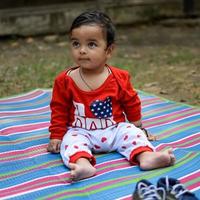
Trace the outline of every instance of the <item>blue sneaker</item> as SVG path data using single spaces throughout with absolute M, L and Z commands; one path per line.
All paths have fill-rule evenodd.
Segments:
M 158 188 L 154 185 L 148 181 L 144 179 L 144 180 L 139 181 L 136 185 L 135 192 L 134 190 L 133 196 L 133 200 L 165 200 L 166 195 L 165 194 L 165 190 L 162 188 Z
M 157 183 L 157 187 L 162 187 L 166 192 L 166 200 L 198 200 L 198 199 L 195 195 L 185 188 L 183 184 L 181 184 L 177 179 L 165 177 L 164 178 L 160 178 Z

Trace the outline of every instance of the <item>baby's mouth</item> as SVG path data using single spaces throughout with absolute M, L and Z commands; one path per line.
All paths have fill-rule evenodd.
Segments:
M 91 59 L 87 58 L 79 58 L 80 61 L 89 61 Z

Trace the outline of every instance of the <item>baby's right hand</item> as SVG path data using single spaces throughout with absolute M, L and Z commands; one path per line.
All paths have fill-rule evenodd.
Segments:
M 60 152 L 61 140 L 57 139 L 51 139 L 48 145 L 47 150 L 48 151 L 54 153 L 59 153 Z

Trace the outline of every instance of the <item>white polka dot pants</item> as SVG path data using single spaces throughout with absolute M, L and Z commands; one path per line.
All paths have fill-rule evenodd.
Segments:
M 85 157 L 89 159 L 93 160 L 92 164 L 95 164 L 95 159 L 92 154 L 92 152 L 96 153 L 117 151 L 128 159 L 131 163 L 135 163 L 134 159 L 136 154 L 146 151 L 154 151 L 154 147 L 152 145 L 147 139 L 145 135 L 142 130 L 129 123 L 124 122 L 117 125 L 118 126 L 113 126 L 103 130 L 99 130 L 89 131 L 84 129 L 78 128 L 70 128 L 64 137 L 61 146 L 61 155 L 64 162 L 67 167 L 70 162 L 76 162 L 77 159 L 81 157 Z

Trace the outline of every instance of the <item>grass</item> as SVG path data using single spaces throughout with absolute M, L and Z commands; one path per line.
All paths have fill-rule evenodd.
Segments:
M 126 29 L 122 29 L 118 30 L 117 47 L 116 51 L 109 63 L 128 70 L 132 75 L 135 88 L 161 96 L 173 100 L 188 103 L 194 105 L 200 105 L 200 55 L 199 57 L 200 47 L 199 28 L 193 27 L 177 27 L 171 28 L 167 27 L 155 26 L 151 27 L 147 26 L 133 27 Z M 56 75 L 68 66 L 73 65 L 68 50 L 67 36 L 60 36 L 52 41 L 46 41 L 43 37 L 6 40 L 0 40 L 0 53 L 0 85 L 0 97 L 4 97 L 29 91 L 36 88 L 51 88 Z

